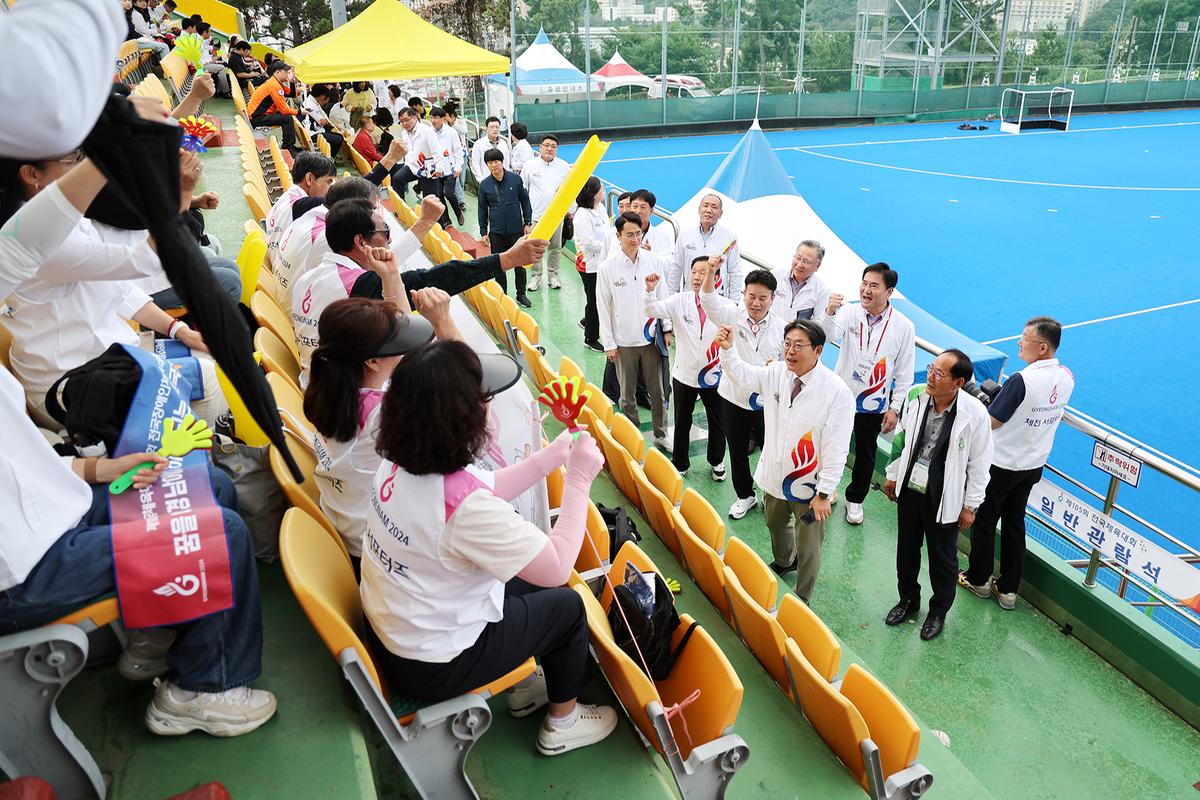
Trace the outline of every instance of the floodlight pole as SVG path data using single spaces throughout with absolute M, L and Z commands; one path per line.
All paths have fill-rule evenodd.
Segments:
M 331 17 L 333 27 L 336 28 L 346 23 L 348 20 L 346 4 L 345 0 L 330 0 Z
M 742 6 L 741 0 L 737 0 L 735 14 L 733 38 L 733 52 L 731 76 L 731 92 L 733 99 L 732 105 L 733 109 L 732 119 L 736 120 L 736 102 L 738 83 L 738 72 L 739 64 Z
M 518 104 L 516 99 L 518 90 L 517 84 L 516 55 L 516 0 L 510 0 L 510 75 L 511 79 L 507 84 L 510 88 L 511 101 L 513 106 L 512 120 L 516 122 Z
M 1012 0 L 1004 0 L 1003 13 L 1000 33 L 999 36 L 999 51 L 996 72 L 995 84 L 997 87 L 1002 86 L 1004 65 L 1007 47 L 1007 41 L 1011 16 L 1012 4 Z
M 801 97 L 803 93 L 804 83 L 804 59 L 806 24 L 806 17 L 808 0 L 803 0 L 801 10 L 800 24 L 798 40 L 797 95 L 796 116 L 799 117 L 801 109 Z
M 584 8 L 584 45 L 585 51 L 584 55 L 586 82 L 586 95 L 587 123 L 589 130 L 592 126 L 592 100 L 591 96 L 592 76 L 590 42 L 590 6 L 591 0 L 583 0 Z
M 667 99 L 669 91 L 669 84 L 667 71 L 668 67 L 668 14 L 669 4 L 668 0 L 663 0 L 661 27 L 661 64 L 662 86 L 662 124 L 667 124 Z

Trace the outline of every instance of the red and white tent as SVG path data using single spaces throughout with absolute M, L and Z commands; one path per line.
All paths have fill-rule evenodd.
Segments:
M 652 83 L 651 79 L 634 68 L 616 51 L 607 63 L 602 67 L 594 72 L 592 76 L 595 82 L 601 85 L 605 93 L 618 88 L 633 87 L 649 88 Z

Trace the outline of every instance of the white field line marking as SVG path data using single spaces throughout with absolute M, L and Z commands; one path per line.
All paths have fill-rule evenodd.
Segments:
M 1188 300 L 1104 317 L 1068 324 L 1061 326 L 1065 329 L 1074 328 L 1125 318 L 1185 306 L 1200 303 L 1200 298 Z M 991 345 L 1020 339 L 1020 335 L 1003 337 L 981 342 L 984 345 Z

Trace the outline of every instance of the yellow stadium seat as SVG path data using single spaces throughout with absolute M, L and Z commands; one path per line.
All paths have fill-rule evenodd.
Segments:
M 904 779 L 897 780 L 897 776 L 909 770 L 916 772 L 926 771 L 916 763 L 920 742 L 920 730 L 910 714 L 898 700 L 880 681 L 857 664 L 850 664 L 839 688 L 841 694 L 850 700 L 866 724 L 871 740 L 878 749 L 878 771 L 875 784 L 882 788 L 883 779 L 890 779 L 899 784 L 907 783 Z M 871 791 L 872 760 L 869 756 L 866 760 L 868 776 L 868 791 Z
M 268 267 L 264 264 L 260 269 L 257 278 L 255 290 L 264 293 L 269 297 L 273 297 L 276 284 L 274 277 Z
M 778 591 L 777 578 L 767 565 L 752 548 L 736 537 L 730 537 L 724 553 L 724 562 L 737 576 L 742 587 L 762 608 L 768 611 L 774 610 Z
M 274 166 L 274 170 L 280 181 L 280 188 L 285 191 L 289 189 L 292 185 L 292 179 L 289 168 L 283 156 L 282 151 L 277 140 L 273 135 L 268 138 L 268 147 L 271 159 Z
M 398 716 L 388 704 L 386 687 L 361 636 L 364 624 L 358 588 L 349 559 L 312 518 L 295 508 L 284 515 L 280 538 L 281 560 L 290 585 L 305 614 L 340 667 L 376 728 L 420 796 L 441 795 L 464 797 L 476 796 L 463 767 L 471 747 L 489 726 L 491 715 L 486 700 L 532 674 L 537 667 L 532 657 L 511 672 L 470 693 L 437 704 L 393 698 L 395 705 L 402 705 Z M 422 715 L 419 724 L 410 725 L 419 709 Z
M 288 448 L 304 476 L 303 483 L 297 483 L 274 444 L 269 448 L 269 463 L 274 477 L 292 506 L 301 510 L 322 527 L 331 539 L 335 540 L 348 559 L 349 555 L 341 536 L 320 508 L 320 491 L 314 475 L 316 460 L 313 451 L 293 435 L 291 431 L 285 431 L 285 438 Z
M 188 63 L 177 53 L 172 52 L 161 60 L 159 66 L 170 84 L 176 102 L 182 101 L 186 95 L 185 87 L 189 77 Z
M 565 468 L 560 467 L 551 471 L 546 477 L 548 503 L 550 510 L 558 510 L 561 506 L 565 475 Z
M 248 219 L 243 222 L 243 231 L 246 236 L 250 236 L 254 231 L 263 232 L 263 227 L 253 220 Z
M 261 363 L 268 373 L 281 375 L 298 392 L 300 367 L 298 361 L 290 348 L 277 337 L 269 328 L 261 327 L 255 333 L 253 339 L 255 350 L 261 357 Z
M 654 531 L 677 559 L 681 559 L 680 545 L 675 530 L 673 516 L 674 509 L 669 500 L 650 483 L 640 465 L 630 459 L 628 466 L 630 477 L 637 490 L 641 508 Z
M 694 581 L 715 608 L 728 623 L 732 620 L 725 588 L 724 569 L 726 568 L 719 555 L 692 532 L 677 509 L 672 509 L 672 518 L 683 561 Z
M 360 176 L 365 176 L 371 171 L 371 165 L 364 156 L 357 151 L 349 141 L 347 141 L 348 149 L 351 159 Z
M 832 687 L 807 661 L 794 641 L 787 640 L 785 644 L 785 659 L 795 696 L 805 716 L 839 759 L 861 785 L 866 788 L 865 772 L 860 745 L 870 736 L 866 724 L 849 699 Z
M 605 567 L 609 560 L 611 548 L 610 534 L 597 506 L 589 498 L 587 513 L 585 534 L 586 538 L 582 545 L 576 563 L 576 570 L 585 571 Z
M 270 329 L 280 341 L 289 346 L 298 362 L 299 355 L 296 349 L 294 331 L 289 316 L 278 305 L 270 295 L 261 291 L 256 291 L 251 298 L 250 307 L 252 313 L 259 325 Z
M 311 151 L 313 147 L 309 134 L 305 127 L 300 122 L 298 117 L 293 119 L 296 141 L 303 150 Z
M 99 629 L 117 621 L 120 616 L 119 606 L 116 597 L 109 597 L 91 603 L 81 608 L 55 620 L 48 624 L 58 625 L 63 624 L 74 625 L 88 631 Z
M 606 426 L 610 425 L 614 413 L 612 404 L 601 388 L 589 382 L 584 387 L 589 394 L 587 401 L 587 406 L 594 414 L 598 421 Z
M 776 618 L 785 635 L 796 642 L 808 661 L 818 673 L 827 680 L 832 682 L 838 673 L 841 657 L 841 647 L 834 635 L 810 607 L 791 592 L 787 592 L 779 603 Z
M 524 335 L 523 332 L 518 331 L 516 335 L 519 350 L 521 351 L 529 368 L 531 380 L 539 389 L 549 383 L 547 376 L 550 368 L 544 357 Z
M 319 134 L 315 138 L 318 151 L 324 156 L 332 158 L 331 148 L 323 135 Z
M 294 432 L 306 447 L 311 447 L 312 435 L 314 427 L 305 415 L 303 407 L 303 396 L 299 389 L 278 373 L 268 373 L 266 377 L 267 384 L 271 388 L 278 411 L 285 429 Z
M 241 304 L 248 306 L 257 285 L 258 275 L 266 261 L 267 243 L 265 235 L 256 225 L 246 236 L 238 255 L 237 260 L 242 285 Z
M 615 413 L 610 421 L 610 428 L 614 438 L 629 454 L 636 462 L 641 463 L 645 452 L 645 438 L 635 424 L 621 413 Z
M 240 116 L 235 119 L 241 120 L 244 119 L 247 112 L 246 103 L 244 92 L 237 78 L 232 72 L 227 70 L 230 79 L 231 87 L 231 91 L 234 107 Z
M 575 361 L 565 355 L 560 358 L 558 373 L 566 377 L 578 377 L 582 380 L 587 381 L 586 376 Z
M 249 209 L 256 220 L 260 222 L 264 221 L 271 206 L 269 199 L 262 191 L 261 187 L 256 186 L 252 183 L 247 182 L 243 188 L 243 194 Z
M 598 444 L 605 458 L 606 465 L 614 481 L 619 489 L 631 503 L 635 507 L 640 509 L 640 496 L 629 466 L 631 460 L 627 451 L 617 443 L 609 431 L 604 426 L 591 424 L 595 419 L 593 414 L 589 419 L 589 431 Z
M 519 307 L 513 298 L 506 294 L 501 292 L 498 297 L 503 313 L 503 319 L 507 321 L 514 328 L 519 328 L 518 321 L 518 316 L 521 312 Z M 536 344 L 536 340 L 532 338 L 530 340 Z M 536 321 L 534 327 L 536 331 Z M 503 331 L 503 325 L 500 330 Z M 530 317 L 531 322 L 533 317 Z
M 681 502 L 683 490 L 683 479 L 668 457 L 656 448 L 649 448 L 645 454 L 643 467 L 647 477 L 650 481 L 673 505 L 677 505 Z
M 526 335 L 526 336 L 532 344 L 537 345 L 539 340 L 539 328 L 537 323 L 531 315 L 524 311 L 517 309 L 515 316 L 514 327 Z
M 689 486 L 683 493 L 679 510 L 693 532 L 718 554 L 725 550 L 725 524 L 720 516 L 705 498 Z
M 733 570 L 726 566 L 724 573 L 725 584 L 735 628 L 744 642 L 783 692 L 791 698 L 791 689 L 784 660 L 784 646 L 787 638 L 778 622 L 745 591 Z

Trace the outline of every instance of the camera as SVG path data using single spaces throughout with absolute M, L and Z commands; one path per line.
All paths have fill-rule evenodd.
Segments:
M 1000 384 L 993 380 L 988 379 L 979 384 L 972 380 L 964 385 L 963 389 L 981 401 L 985 406 L 989 406 L 999 392 L 1001 388 Z

